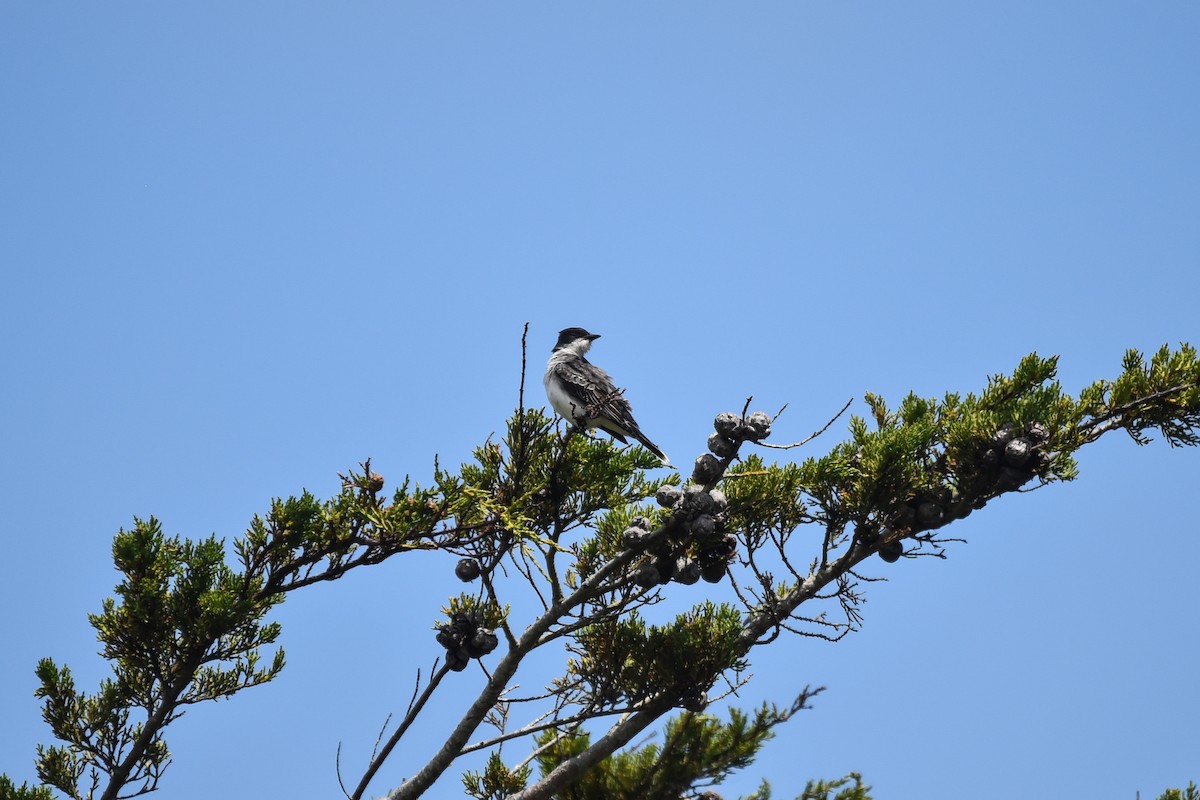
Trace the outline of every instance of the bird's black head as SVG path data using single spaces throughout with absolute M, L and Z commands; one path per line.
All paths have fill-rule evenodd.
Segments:
M 590 346 L 590 342 L 600 337 L 600 335 L 590 333 L 585 329 L 578 327 L 570 327 L 560 331 L 558 339 L 554 349 L 556 350 L 572 343 L 580 339 L 586 339 Z

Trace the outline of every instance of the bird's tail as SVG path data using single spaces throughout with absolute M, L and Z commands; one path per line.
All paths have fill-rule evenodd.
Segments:
M 632 435 L 646 448 L 659 458 L 665 467 L 672 469 L 677 469 L 670 461 L 668 456 L 655 444 L 641 433 L 637 432 Z

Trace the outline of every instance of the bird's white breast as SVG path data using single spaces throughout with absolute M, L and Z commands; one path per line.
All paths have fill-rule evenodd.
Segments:
M 552 357 L 544 377 L 544 385 L 548 399 L 555 411 L 569 421 L 575 422 L 582 415 L 586 413 L 586 409 L 579 407 L 577 402 L 562 388 L 561 382 L 555 375 L 556 360 Z

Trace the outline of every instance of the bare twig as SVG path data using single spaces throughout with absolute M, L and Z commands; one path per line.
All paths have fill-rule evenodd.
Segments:
M 518 407 L 523 414 L 525 407 L 524 400 L 525 380 L 527 368 L 527 336 L 530 323 L 527 321 L 524 325 L 521 341 L 521 347 L 522 361 Z
M 345 786 L 340 769 L 340 757 L 342 744 L 339 740 L 337 747 L 335 758 L 335 771 L 339 786 L 344 796 L 349 800 L 351 796 Z
M 544 721 L 554 712 L 549 712 L 540 716 L 533 722 L 519 729 L 468 745 L 461 752 L 465 754 L 489 748 L 506 741 L 531 735 L 552 728 L 570 726 L 598 718 L 629 713 L 632 708 L 624 707 L 601 710 L 590 707 L 568 717 L 559 717 Z
M 855 398 L 850 398 L 838 413 L 833 417 L 821 428 L 802 441 L 786 445 L 780 445 L 772 444 L 760 441 L 757 444 L 763 447 L 782 450 L 790 449 L 802 446 L 813 440 L 825 432 L 850 406 L 853 402 Z M 779 412 L 782 413 L 783 409 Z
M 389 713 L 386 718 L 377 736 L 377 739 L 372 751 L 371 758 L 373 758 L 377 755 L 379 746 L 383 739 L 384 734 L 394 714 Z M 419 687 L 420 674 L 418 669 L 417 685 L 414 689 L 413 699 L 411 699 L 407 710 L 411 710 L 413 701 L 415 700 L 416 694 Z
M 432 673 L 430 680 L 425 689 L 417 700 L 415 704 L 411 705 L 404 719 L 397 729 L 377 755 L 373 757 L 350 800 L 360 800 L 372 778 L 387 758 L 392 750 L 421 711 L 425 704 L 449 669 L 448 664 L 443 663 L 441 667 Z

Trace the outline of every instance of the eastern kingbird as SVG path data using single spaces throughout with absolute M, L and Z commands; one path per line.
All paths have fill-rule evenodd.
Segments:
M 581 428 L 600 428 L 622 443 L 627 443 L 626 436 L 631 436 L 653 453 L 667 466 L 673 468 L 667 456 L 643 434 L 633 417 L 630 405 L 605 371 L 590 363 L 585 357 L 594 340 L 601 337 L 578 327 L 570 327 L 561 331 L 548 363 L 544 383 L 549 401 L 558 413 Z

